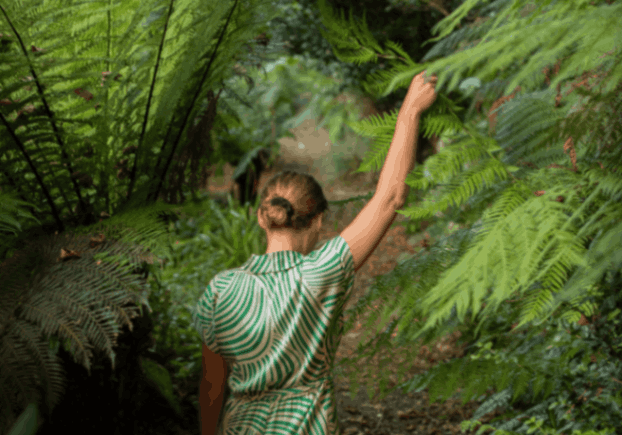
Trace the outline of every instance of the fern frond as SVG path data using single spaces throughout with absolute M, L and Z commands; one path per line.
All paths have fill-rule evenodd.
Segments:
M 345 62 L 353 62 L 359 64 L 377 61 L 377 53 L 382 53 L 382 50 L 369 31 L 366 23 L 365 12 L 359 26 L 353 15 L 352 9 L 350 9 L 350 20 L 346 21 L 342 10 L 341 15 L 341 21 L 336 17 L 332 10 L 327 4 L 325 0 L 319 0 L 318 5 L 324 25 L 328 28 L 328 33 L 321 28 L 319 29 L 322 34 L 331 45 L 334 53 L 337 58 Z
M 584 258 L 586 262 L 586 266 L 579 266 L 570 277 L 566 283 L 562 291 L 557 294 L 554 300 L 550 305 L 549 312 L 555 311 L 562 303 L 567 302 L 571 300 L 584 292 L 584 290 L 600 280 L 607 269 L 611 267 L 620 267 L 622 261 L 622 224 L 615 222 L 615 224 L 611 225 L 599 232 L 591 244 Z
M 389 40 L 388 39 L 385 43 L 385 44 L 389 49 L 395 52 L 400 55 L 400 60 L 401 60 L 406 63 L 406 66 L 412 66 L 417 65 L 404 50 L 400 44 Z
M 485 415 L 494 411 L 499 408 L 504 409 L 510 405 L 512 396 L 512 388 L 506 388 L 488 397 L 481 405 L 480 405 L 471 418 L 471 420 L 479 420 Z
M 550 206 L 551 202 L 539 201 L 539 208 L 546 206 L 546 212 L 532 213 L 529 208 L 516 210 L 489 230 L 455 266 L 447 270 L 435 287 L 444 289 L 443 293 L 433 290 L 422 300 L 422 310 L 432 313 L 422 330 L 430 328 L 437 322 L 449 317 L 453 305 L 457 308 L 458 318 L 462 320 L 467 308 L 471 306 L 472 314 L 476 316 L 489 287 L 494 284 L 494 291 L 489 299 L 490 305 L 485 308 L 485 313 L 497 306 L 499 302 L 529 284 L 541 278 L 540 274 L 532 275 L 529 271 L 534 269 L 550 247 L 549 235 L 557 232 L 567 216 Z M 513 232 L 508 229 L 516 222 L 527 222 L 539 215 L 536 227 L 543 230 L 538 231 L 537 238 L 529 240 L 529 249 L 539 252 L 530 263 L 530 268 L 524 269 L 517 260 L 529 254 L 519 250 L 520 246 L 505 241 Z M 544 270 L 555 269 L 559 262 L 565 267 L 574 263 L 582 263 L 581 258 L 577 253 L 581 248 L 574 243 L 571 237 L 562 237 L 552 258 Z M 570 253 L 567 257 L 560 253 L 569 249 Z M 547 223 L 542 222 L 543 216 L 547 216 Z M 548 222 L 554 223 L 548 227 Z
M 447 16 L 432 28 L 432 33 L 435 34 L 441 32 L 439 36 L 428 41 L 425 42 L 435 42 L 444 38 L 452 32 L 455 27 L 459 24 L 460 20 L 466 16 L 470 10 L 476 6 L 478 2 L 477 0 L 467 0 L 456 9 L 448 16 Z
M 415 219 L 423 219 L 434 215 L 439 211 L 445 210 L 450 206 L 459 206 L 466 203 L 469 197 L 482 190 L 486 187 L 491 187 L 497 180 L 504 180 L 508 178 L 504 165 L 495 159 L 484 159 L 482 162 L 453 178 L 452 182 L 448 184 L 449 191 L 434 202 L 426 206 L 397 212 Z M 481 152 L 481 147 L 470 147 L 467 151 L 451 156 L 446 160 L 440 157 L 447 153 L 440 153 L 427 160 L 429 161 L 438 156 L 438 158 L 430 165 L 438 165 L 439 171 L 447 171 L 452 169 L 447 161 L 453 157 L 458 161 L 470 152 L 476 155 Z M 427 187 L 427 182 L 422 183 L 421 179 L 411 182 L 411 178 L 407 177 L 407 184 L 417 188 Z M 446 172 L 439 175 L 449 179 L 451 173 Z M 455 164 L 454 170 L 458 173 L 459 167 Z M 448 163 L 438 164 L 444 160 Z
M 397 74 L 403 74 L 402 78 L 394 85 L 398 88 L 408 88 L 412 80 L 413 76 L 411 73 L 416 66 L 408 62 L 407 64 L 393 63 L 389 69 L 383 70 L 379 70 L 373 73 L 369 74 L 369 76 L 362 84 L 364 90 L 374 96 L 381 97 L 388 95 L 387 88 Z M 425 69 L 420 66 L 420 70 Z
M 597 170 L 586 170 L 585 175 L 586 179 L 593 183 L 597 183 L 599 192 L 608 196 L 610 201 L 620 201 L 622 198 L 622 181 L 619 176 L 612 174 L 602 174 L 602 172 Z
M 397 122 L 397 110 L 383 117 L 377 117 L 371 116 L 358 122 L 349 122 L 348 125 L 357 133 L 369 137 L 374 137 L 375 139 L 356 172 L 366 172 L 379 170 L 388 152 L 394 133 L 395 126 Z M 427 138 L 433 134 L 439 135 L 443 132 L 458 130 L 464 126 L 454 112 L 459 109 L 456 105 L 445 98 L 441 98 L 441 103 L 424 116 L 421 122 L 423 127 L 424 134 Z
M 521 313 L 521 321 L 517 327 L 521 327 L 525 324 L 533 321 L 539 318 L 545 307 L 551 304 L 553 300 L 553 293 L 548 289 L 544 287 L 540 287 L 537 291 L 533 293 L 531 297 L 527 296 L 528 298 L 524 305 L 524 309 Z
M 530 198 L 533 193 L 533 187 L 523 180 L 519 180 L 515 183 L 509 185 L 505 191 L 501 192 L 499 196 L 489 209 L 484 211 L 482 218 L 484 229 L 478 234 L 477 242 L 481 242 L 491 228 L 495 228 L 500 220 L 504 220 Z
M 542 147 L 559 138 L 551 137 L 553 129 L 563 118 L 563 113 L 551 110 L 549 101 L 553 100 L 553 94 L 549 91 L 542 92 L 535 92 L 515 97 L 501 106 L 496 110 L 498 127 L 496 130 L 495 139 L 504 146 L 515 161 L 519 158 L 530 157 L 536 146 Z M 514 150 L 514 154 L 510 154 L 510 150 Z
M 382 166 L 392 140 L 397 116 L 397 111 L 382 117 L 378 116 L 376 121 L 373 115 L 363 120 L 356 122 L 348 122 L 347 125 L 359 134 L 370 137 L 374 137 L 374 141 L 370 145 L 370 150 L 366 153 L 363 161 L 356 172 L 366 172 L 379 170 Z
M 371 115 L 357 122 L 348 122 L 348 124 L 357 134 L 368 137 L 375 137 L 393 135 L 397 119 L 398 111 L 394 109 L 383 116 L 379 114 L 377 115 Z
M 597 304 L 589 300 L 595 297 L 600 297 L 604 293 L 595 285 L 593 285 L 587 289 L 584 295 L 579 295 L 568 302 L 569 310 L 562 313 L 559 317 L 560 320 L 564 320 L 570 323 L 576 322 L 580 319 L 582 314 L 589 318 L 595 313 L 598 308 Z
M 117 215 L 117 221 L 132 222 L 134 229 L 119 225 L 112 219 L 89 228 L 82 228 L 75 233 L 44 237 L 28 243 L 12 257 L 0 264 L 0 275 L 5 285 L 1 294 L 3 311 L 11 314 L 5 318 L 16 320 L 0 325 L 0 333 L 4 338 L 0 353 L 6 355 L 7 346 L 13 346 L 10 337 L 16 334 L 25 341 L 30 352 L 38 352 L 39 357 L 12 355 L 17 359 L 7 356 L 8 368 L 14 363 L 21 365 L 19 357 L 36 362 L 28 375 L 13 371 L 16 380 L 24 390 L 23 400 L 31 400 L 28 384 L 24 379 L 43 380 L 53 405 L 62 392 L 64 378 L 57 361 L 48 355 L 48 342 L 42 337 L 56 337 L 63 342 L 76 361 L 90 370 L 91 349 L 103 350 L 110 358 L 114 369 L 116 338 L 120 331 L 120 325 L 126 325 L 132 330 L 131 319 L 138 315 L 137 304 L 149 307 L 143 281 L 132 275 L 133 268 L 146 262 L 153 262 L 152 252 L 165 253 L 163 239 L 167 235 L 149 214 L 135 210 L 125 215 Z M 81 233 L 95 230 L 101 236 L 94 239 Z M 145 245 L 152 245 L 151 253 L 145 254 Z M 149 209 L 153 211 L 164 208 L 160 205 Z M 133 220 L 124 220 L 135 215 Z M 148 244 L 144 238 L 152 239 Z M 137 240 L 143 246 L 136 246 Z
M 441 94 L 439 98 L 440 103 L 431 107 L 426 116 L 421 120 L 421 124 L 424 137 L 429 138 L 433 135 L 440 136 L 443 132 L 452 131 L 461 131 L 465 129 L 465 126 L 455 113 L 464 110 L 455 103 L 443 95 Z
M 13 218 L 13 214 L 23 219 L 33 219 L 40 223 L 41 222 L 32 215 L 33 214 L 27 213 L 23 210 L 23 206 L 34 206 L 31 203 L 15 199 L 12 194 L 4 193 L 0 196 L 0 231 L 11 232 L 14 234 L 21 230 L 21 225 L 19 221 Z M 38 210 L 36 206 L 34 210 Z
M 440 40 L 436 37 L 437 43 L 423 56 L 422 61 L 426 62 L 432 59 L 449 55 L 457 49 L 459 44 L 464 43 L 464 41 L 472 41 L 482 34 L 482 27 L 490 24 L 488 19 L 482 26 L 478 27 L 465 26 L 453 32 Z M 424 43 L 424 45 L 434 41 L 430 40 Z
M 58 389 L 58 372 L 60 368 L 56 360 L 53 365 L 38 366 L 35 360 L 38 356 L 42 356 L 48 362 L 47 342 L 36 339 L 39 332 L 28 328 L 22 320 L 13 321 L 16 327 L 14 331 L 4 335 L 3 344 L 0 348 L 0 366 L 4 375 L 3 380 L 0 384 L 0 389 L 3 393 L 0 397 L 0 404 L 2 404 L 2 411 L 0 423 L 0 429 L 5 433 L 22 409 L 21 403 L 25 403 L 53 398 L 58 401 L 58 395 L 63 391 Z M 44 398 L 39 394 L 40 390 L 37 385 L 37 376 L 42 368 L 50 370 L 45 374 L 50 376 L 54 391 L 48 391 L 48 397 Z M 28 343 L 34 340 L 39 341 L 35 349 L 29 348 Z M 18 336 L 18 331 L 23 334 Z
M 584 48 L 592 53 L 615 49 L 615 43 L 611 36 L 613 27 L 618 25 L 617 19 L 610 15 L 619 12 L 620 6 L 591 8 L 587 10 L 582 10 L 574 4 L 571 13 L 564 18 L 556 21 L 555 38 L 551 38 L 550 25 L 552 19 L 559 12 L 555 6 L 550 11 L 537 15 L 532 13 L 533 19 L 529 27 L 530 32 L 524 32 L 523 19 L 508 20 L 506 26 L 496 27 L 509 16 L 509 8 L 500 12 L 495 22 L 479 44 L 470 49 L 454 53 L 429 65 L 426 69 L 433 74 L 442 71 L 449 74 L 454 73 L 453 78 L 447 89 L 452 91 L 462 78 L 459 70 L 472 70 L 479 64 L 485 65 L 478 73 L 477 77 L 485 83 L 487 77 L 494 77 L 495 72 L 507 67 L 524 55 L 514 47 L 526 47 L 538 57 L 538 63 L 542 65 L 542 61 L 561 58 L 569 48 L 579 43 L 579 51 Z M 587 56 L 583 55 L 570 55 L 567 61 L 568 68 L 562 68 L 551 83 L 551 88 L 555 88 L 560 81 L 568 78 L 579 69 L 584 70 L 596 69 L 604 61 L 592 55 Z M 578 35 L 573 30 L 579 16 L 590 26 L 584 38 L 577 42 Z M 521 69 L 520 79 L 532 77 L 539 69 L 535 60 Z M 509 93 L 521 83 L 517 76 L 507 84 L 504 93 Z M 614 79 L 608 82 L 602 92 L 611 92 L 619 82 Z M 437 87 L 443 86 L 445 80 L 442 74 L 438 80 Z M 536 87 L 537 82 L 531 81 L 531 88 Z M 609 33 L 600 33 L 603 28 L 607 28 Z M 461 7 L 470 7 L 467 2 Z M 555 48 L 548 48 L 557 42 Z M 597 23 L 605 23 L 601 28 Z M 593 48 L 597 43 L 599 48 Z M 494 59 L 490 57 L 494 52 Z

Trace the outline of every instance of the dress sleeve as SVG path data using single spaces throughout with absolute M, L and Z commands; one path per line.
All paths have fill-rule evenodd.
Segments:
M 216 339 L 215 332 L 215 317 L 216 305 L 218 294 L 215 288 L 215 278 L 210 281 L 210 282 L 205 290 L 200 297 L 193 314 L 192 318 L 195 328 L 199 334 L 204 344 L 214 353 L 218 353 L 219 349 Z
M 353 257 L 347 242 L 339 235 L 327 241 L 322 247 L 312 252 L 306 257 L 303 272 L 305 280 L 309 287 L 319 289 L 331 287 L 340 287 L 344 289 L 350 288 L 355 275 Z

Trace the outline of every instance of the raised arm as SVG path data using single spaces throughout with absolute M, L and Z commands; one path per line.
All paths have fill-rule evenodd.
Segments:
M 381 171 L 376 191 L 372 198 L 344 231 L 340 234 L 348 244 L 353 256 L 355 272 L 359 270 L 376 248 L 395 219 L 397 210 L 404 206 L 410 188 L 405 182 L 406 176 L 414 167 L 416 152 L 419 121 L 421 113 L 431 105 L 435 98 L 434 88 L 436 81 L 435 77 L 431 78 L 428 84 L 424 84 L 423 75 L 419 74 L 414 78 L 398 115 L 395 133 L 386 159 Z
M 402 207 L 408 195 L 410 187 L 404 182 L 408 174 L 413 170 L 416 156 L 418 129 L 421 114 L 434 102 L 436 95 L 434 88 L 437 80 L 435 76 L 429 78 L 429 82 L 425 83 L 423 72 L 413 78 L 412 82 L 398 114 L 395 132 L 386 158 L 380 174 L 376 192 L 376 195 L 396 201 Z

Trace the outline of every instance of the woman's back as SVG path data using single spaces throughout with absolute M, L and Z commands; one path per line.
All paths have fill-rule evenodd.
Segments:
M 223 405 L 218 433 L 234 433 L 337 434 L 338 430 L 332 378 L 332 367 L 343 330 L 342 310 L 352 290 L 354 275 L 354 260 L 348 244 L 340 235 L 306 256 L 296 251 L 280 251 L 252 257 L 240 267 L 219 273 L 210 283 L 200 299 L 195 316 L 196 326 L 204 342 L 210 350 L 221 355 L 229 366 L 227 384 L 229 394 Z

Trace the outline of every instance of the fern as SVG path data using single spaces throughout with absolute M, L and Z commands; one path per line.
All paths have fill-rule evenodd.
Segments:
M 116 265 L 101 265 L 104 260 L 94 255 L 102 251 L 109 242 L 90 250 L 88 235 L 80 238 L 64 235 L 30 243 L 1 265 L 0 274 L 5 282 L 1 318 L 6 319 L 0 328 L 3 337 L 4 373 L 14 373 L 10 384 L 22 391 L 18 403 L 32 399 L 34 382 L 42 376 L 47 386 L 48 400 L 53 404 L 57 404 L 63 389 L 63 375 L 57 359 L 48 354 L 47 337 L 57 336 L 63 341 L 67 341 L 74 358 L 89 370 L 93 344 L 99 349 L 105 349 L 111 358 L 114 368 L 114 351 L 115 339 L 119 332 L 118 323 L 131 324 L 131 318 L 136 315 L 136 311 L 123 307 L 128 301 L 141 302 L 134 290 L 139 284 L 135 278 L 131 278 L 131 272 L 120 268 Z M 128 251 L 127 245 L 111 246 L 109 252 L 123 253 Z M 101 290 L 86 292 L 81 290 L 83 285 Z M 12 403 L 5 403 L 3 407 L 11 410 Z M 19 281 L 12 277 L 23 277 Z M 5 353 L 13 348 L 13 353 Z M 6 401 L 10 397 L 2 395 Z M 106 240 L 105 236 L 98 240 Z
M 340 59 L 347 61 L 375 60 L 370 51 L 388 58 L 391 69 L 372 75 L 365 88 L 372 94 L 385 95 L 397 87 L 408 87 L 413 75 L 424 69 L 438 76 L 438 101 L 423 114 L 421 124 L 426 135 L 442 136 L 446 147 L 409 173 L 405 183 L 425 193 L 422 202 L 399 212 L 417 221 L 454 207 L 475 206 L 472 216 L 481 216 L 481 223 L 463 231 L 467 241 L 449 261 L 446 251 L 434 243 L 422 259 L 417 256 L 376 281 L 373 290 L 352 309 L 355 313 L 377 300 L 382 308 L 371 313 L 370 325 L 380 318 L 383 329 L 390 316 L 398 316 L 399 343 L 413 343 L 421 337 L 424 345 L 471 319 L 479 318 L 473 335 L 485 334 L 491 318 L 515 295 L 522 303 L 513 305 L 516 329 L 532 324 L 521 348 L 512 346 L 478 361 L 450 361 L 412 379 L 409 390 L 429 387 L 431 397 L 448 395 L 461 385 L 464 399 L 483 394 L 488 385 L 501 391 L 481 408 L 479 416 L 496 406 L 505 406 L 530 392 L 545 401 L 559 384 L 552 374 L 578 351 L 576 347 L 543 362 L 538 356 L 549 342 L 534 343 L 542 325 L 552 314 L 561 319 L 576 319 L 577 309 L 593 313 L 600 294 L 596 285 L 606 271 L 622 266 L 619 233 L 621 173 L 613 172 L 622 160 L 619 143 L 619 111 L 620 57 L 615 51 L 614 28 L 620 25 L 620 5 L 542 2 L 535 11 L 525 11 L 522 2 L 496 1 L 482 9 L 492 17 L 477 25 L 451 32 L 478 2 L 467 1 L 434 28 L 441 33 L 421 64 L 414 63 L 396 44 L 386 43 L 392 51 L 384 53 L 374 44 Z M 380 168 L 389 147 L 397 116 L 396 112 L 382 118 L 374 118 L 351 124 L 351 129 L 376 141 L 357 171 L 364 172 Z M 466 74 L 482 83 L 463 123 L 442 93 L 455 88 Z M 328 29 L 342 29 L 327 35 L 334 47 L 351 43 L 354 34 L 350 27 L 323 9 L 322 17 Z M 370 357 L 391 343 L 381 331 L 371 331 L 355 358 Z M 476 103 L 494 99 L 487 112 L 488 136 L 474 115 Z M 532 411 L 546 413 L 546 401 Z M 552 75 L 547 67 L 559 58 Z M 463 383 L 456 382 L 455 373 L 461 373 Z M 591 289 L 590 299 L 586 300 L 584 289 Z M 424 192 L 436 188 L 434 198 Z M 425 322 L 414 323 L 413 318 L 427 318 Z M 582 27 L 584 33 L 575 31 L 579 22 Z
M 332 11 L 326 4 L 325 0 L 321 0 L 317 3 L 321 14 L 326 17 L 331 17 L 326 21 L 328 32 L 320 28 L 321 33 L 329 42 L 333 48 L 335 54 L 339 59 L 360 64 L 371 61 L 376 62 L 377 58 L 376 52 L 382 50 L 370 34 L 366 24 L 365 14 L 360 24 L 354 21 L 352 10 L 350 10 L 350 17 L 349 22 L 345 20 L 342 13 L 340 22 L 333 16 Z
M 15 199 L 9 194 L 3 194 L 0 203 L 0 231 L 11 232 L 16 235 L 22 228 L 18 220 L 14 219 L 13 215 L 16 215 L 22 218 L 28 218 L 36 220 L 39 222 L 32 214 L 25 213 L 19 206 L 31 205 L 29 203 Z
M 3 283 L 0 307 L 3 381 L 0 390 L 15 393 L 1 394 L 0 432 L 5 433 L 28 403 L 47 403 L 51 411 L 63 393 L 64 375 L 57 359 L 49 351 L 50 342 L 61 342 L 79 363 L 89 369 L 92 351 L 104 351 L 114 365 L 116 337 L 124 324 L 132 328 L 132 319 L 147 301 L 145 282 L 132 274 L 136 267 L 170 256 L 168 235 L 155 214 L 172 210 L 170 206 L 150 206 L 162 191 L 171 196 L 181 192 L 186 171 L 192 176 L 202 156 L 200 141 L 191 141 L 195 117 L 205 117 L 209 128 L 240 118 L 216 116 L 213 87 L 230 75 L 228 70 L 247 42 L 265 25 L 254 17 L 262 2 L 198 2 L 191 0 L 157 2 L 43 3 L 24 9 L 16 2 L 4 2 L 0 14 L 0 33 L 9 34 L 11 43 L 0 51 L 0 171 L 5 195 L 0 220 L 21 232 L 6 245 L 27 239 L 34 226 L 20 228 L 14 216 L 27 217 L 17 206 L 32 205 L 32 214 L 46 229 L 40 233 L 61 232 L 58 236 L 44 235 L 17 247 L 0 267 Z M 113 165 L 125 159 L 125 176 L 114 172 Z M 94 226 L 101 211 L 115 216 Z M 269 21 L 278 11 L 261 15 Z M 157 185 L 169 174 L 167 186 Z
M 392 345 L 389 329 L 399 325 L 398 342 L 412 344 L 419 336 L 427 343 L 473 319 L 478 343 L 491 342 L 474 357 L 443 363 L 410 384 L 430 387 L 432 397 L 447 397 L 457 386 L 464 389 L 463 398 L 482 396 L 490 385 L 500 391 L 511 389 L 511 402 L 537 397 L 541 402 L 530 410 L 544 416 L 548 396 L 575 373 L 556 374 L 580 352 L 587 354 L 586 342 L 556 342 L 543 325 L 551 318 L 570 318 L 578 310 L 593 310 L 586 288 L 597 301 L 603 274 L 622 265 L 620 210 L 622 152 L 619 147 L 621 66 L 615 36 L 620 24 L 621 4 L 541 1 L 536 10 L 523 16 L 524 1 L 494 1 L 480 10 L 491 18 L 478 25 L 453 31 L 479 1 L 466 1 L 434 28 L 438 42 L 419 65 L 409 58 L 397 43 L 387 42 L 385 51 L 371 37 L 364 21 L 338 19 L 323 0 L 318 4 L 328 32 L 324 34 L 342 60 L 359 63 L 386 59 L 392 70 L 370 77 L 365 88 L 379 96 L 408 85 L 413 75 L 424 69 L 439 76 L 437 101 L 421 118 L 423 134 L 441 136 L 448 146 L 410 174 L 405 182 L 420 190 L 438 189 L 439 199 L 407 208 L 401 213 L 415 220 L 472 205 L 471 217 L 479 221 L 430 246 L 429 251 L 399 265 L 392 273 L 378 279 L 367 297 L 354 310 L 361 310 L 376 298 L 387 302 L 369 316 L 381 319 L 381 329 L 373 330 L 355 358 L 369 357 Z M 157 198 L 161 186 L 155 186 L 168 172 L 181 175 L 191 149 L 181 140 L 188 123 L 198 115 L 197 101 L 210 101 L 208 88 L 222 81 L 242 42 L 255 35 L 251 18 L 255 4 L 233 14 L 235 3 L 211 3 L 203 15 L 189 19 L 199 8 L 188 0 L 172 8 L 170 3 L 123 4 L 132 19 L 119 20 L 120 35 L 112 35 L 112 14 L 123 8 L 113 3 L 97 11 L 92 5 L 32 8 L 25 19 L 38 18 L 28 37 L 49 38 L 48 52 L 29 51 L 20 41 L 10 53 L 0 53 L 0 100 L 10 99 L 10 110 L 0 112 L 2 168 L 6 178 L 25 181 L 35 205 L 45 204 L 62 233 L 64 217 L 85 215 L 98 200 L 96 189 L 81 191 L 77 172 L 95 175 L 111 194 L 105 204 L 122 204 L 116 211 L 125 212 Z M 0 305 L 4 319 L 21 313 L 2 329 L 9 345 L 25 336 L 26 345 L 12 346 L 11 373 L 23 361 L 30 361 L 11 389 L 19 391 L 22 408 L 35 393 L 32 380 L 39 375 L 45 341 L 33 334 L 42 331 L 59 335 L 83 364 L 87 364 L 90 346 L 113 350 L 114 325 L 131 321 L 127 301 L 139 302 L 140 281 L 131 280 L 119 256 L 116 264 L 97 265 L 90 247 L 80 257 L 49 267 L 61 248 L 47 241 L 50 251 L 30 249 L 16 255 L 3 266 L 3 273 L 12 263 L 20 275 L 2 273 L 8 288 Z M 358 172 L 378 169 L 388 150 L 397 115 L 350 123 L 350 127 L 376 141 Z M 144 260 L 145 239 L 135 236 L 123 242 L 112 232 L 99 227 L 113 252 L 131 256 L 134 266 Z M 482 82 L 463 121 L 457 115 L 458 107 L 444 96 L 467 78 Z M 128 142 L 138 144 L 131 169 L 130 197 L 107 163 L 122 156 Z M 504 349 L 492 348 L 491 326 L 493 315 L 503 311 L 518 324 Z M 69 273 L 89 278 L 91 272 L 107 277 L 93 284 L 99 293 L 62 292 L 59 279 Z M 144 227 L 136 233 L 150 238 L 151 255 L 163 255 L 164 241 Z M 16 13 L 16 5 L 3 8 L 2 30 L 21 35 L 9 17 Z M 52 393 L 60 392 L 62 377 L 53 371 L 53 362 L 44 363 Z M 77 163 L 87 137 L 92 143 L 98 158 Z M 121 77 L 90 93 L 102 70 Z M 140 27 L 148 9 L 157 11 L 153 20 Z M 480 112 L 484 102 L 489 107 L 483 119 L 474 117 L 475 106 Z M 31 90 L 14 77 L 32 77 Z M 223 116 L 210 120 L 219 125 L 236 118 Z M 40 307 L 57 314 L 54 318 L 39 314 Z M 173 194 L 180 177 L 168 179 Z M 501 428 L 521 426 L 516 417 Z M 382 372 L 381 395 L 385 395 L 386 374 Z M 96 323 L 97 309 L 108 318 Z M 521 304 L 507 305 L 516 294 Z M 497 396 L 497 403 L 507 403 L 506 396 Z M 202 52 L 206 40 L 213 50 Z M 8 333 L 19 326 L 21 336 Z M 23 301 L 23 311 L 14 308 Z

